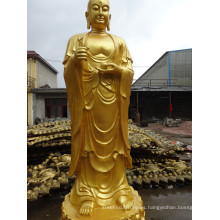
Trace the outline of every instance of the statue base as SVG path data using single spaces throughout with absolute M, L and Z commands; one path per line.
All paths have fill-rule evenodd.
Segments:
M 80 215 L 79 212 L 80 207 L 76 207 L 71 204 L 70 201 L 70 194 L 67 194 L 61 208 L 62 212 L 61 220 L 104 220 L 102 219 L 109 220 L 145 220 L 145 213 L 142 200 L 137 191 L 135 191 L 131 186 L 134 198 L 134 202 L 132 208 L 128 210 L 124 210 L 123 208 L 117 206 L 105 207 L 106 208 L 100 207 L 95 207 L 92 212 L 91 216 Z

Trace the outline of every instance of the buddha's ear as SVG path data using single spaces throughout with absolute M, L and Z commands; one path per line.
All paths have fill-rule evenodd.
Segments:
M 85 13 L 85 14 L 87 22 L 87 29 L 90 29 L 91 24 L 90 21 L 89 14 L 87 10 Z
M 110 13 L 107 26 L 107 30 L 110 31 L 110 25 L 111 15 Z

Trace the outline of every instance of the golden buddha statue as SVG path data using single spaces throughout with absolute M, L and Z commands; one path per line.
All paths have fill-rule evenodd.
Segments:
M 132 188 L 128 184 L 125 172 L 125 168 L 132 168 L 132 159 L 130 155 L 130 147 L 128 141 L 128 110 L 130 99 L 130 93 L 133 76 L 132 59 L 124 40 L 114 35 L 107 33 L 105 29 L 110 30 L 110 22 L 111 16 L 109 12 L 110 7 L 108 0 L 89 0 L 86 15 L 88 30 L 91 26 L 91 31 L 87 33 L 77 34 L 70 38 L 63 63 L 64 65 L 64 76 L 68 98 L 69 107 L 71 116 L 71 132 L 72 136 L 71 151 L 71 160 L 69 177 L 77 173 L 76 181 L 69 195 L 70 206 L 79 207 L 79 215 L 92 215 L 94 207 L 104 207 L 119 206 L 126 210 L 130 210 L 134 204 L 134 193 Z

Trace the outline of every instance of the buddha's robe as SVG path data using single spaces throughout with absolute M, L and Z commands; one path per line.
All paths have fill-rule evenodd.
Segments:
M 69 173 L 70 177 L 77 171 L 77 179 L 72 191 L 72 203 L 79 205 L 81 202 L 90 200 L 95 201 L 101 205 L 111 205 L 118 196 L 123 195 L 128 195 L 130 190 L 126 180 L 125 167 L 132 168 L 132 160 L 130 154 L 130 147 L 128 141 L 128 109 L 130 97 L 130 90 L 133 77 L 132 60 L 124 40 L 114 35 L 109 35 L 112 39 L 114 43 L 114 51 L 107 57 L 101 57 L 94 56 L 88 52 L 88 61 L 82 61 L 82 66 L 78 67 L 69 61 L 69 60 L 81 43 L 86 48 L 88 34 L 84 34 L 74 35 L 69 41 L 63 63 L 65 65 L 64 70 L 64 75 L 66 86 L 71 117 L 71 132 L 72 136 L 71 153 L 71 163 Z M 123 68 L 120 75 L 104 73 L 106 74 L 99 74 L 97 68 L 103 63 L 114 63 Z

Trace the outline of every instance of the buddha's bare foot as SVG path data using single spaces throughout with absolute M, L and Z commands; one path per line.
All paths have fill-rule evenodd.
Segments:
M 118 205 L 122 206 L 125 210 L 128 210 L 132 208 L 133 204 L 133 200 L 128 200 L 128 197 L 126 196 L 120 196 L 117 201 Z
M 85 201 L 81 206 L 80 210 L 80 214 L 85 215 L 91 215 L 92 212 L 94 207 L 94 202 L 90 201 Z

